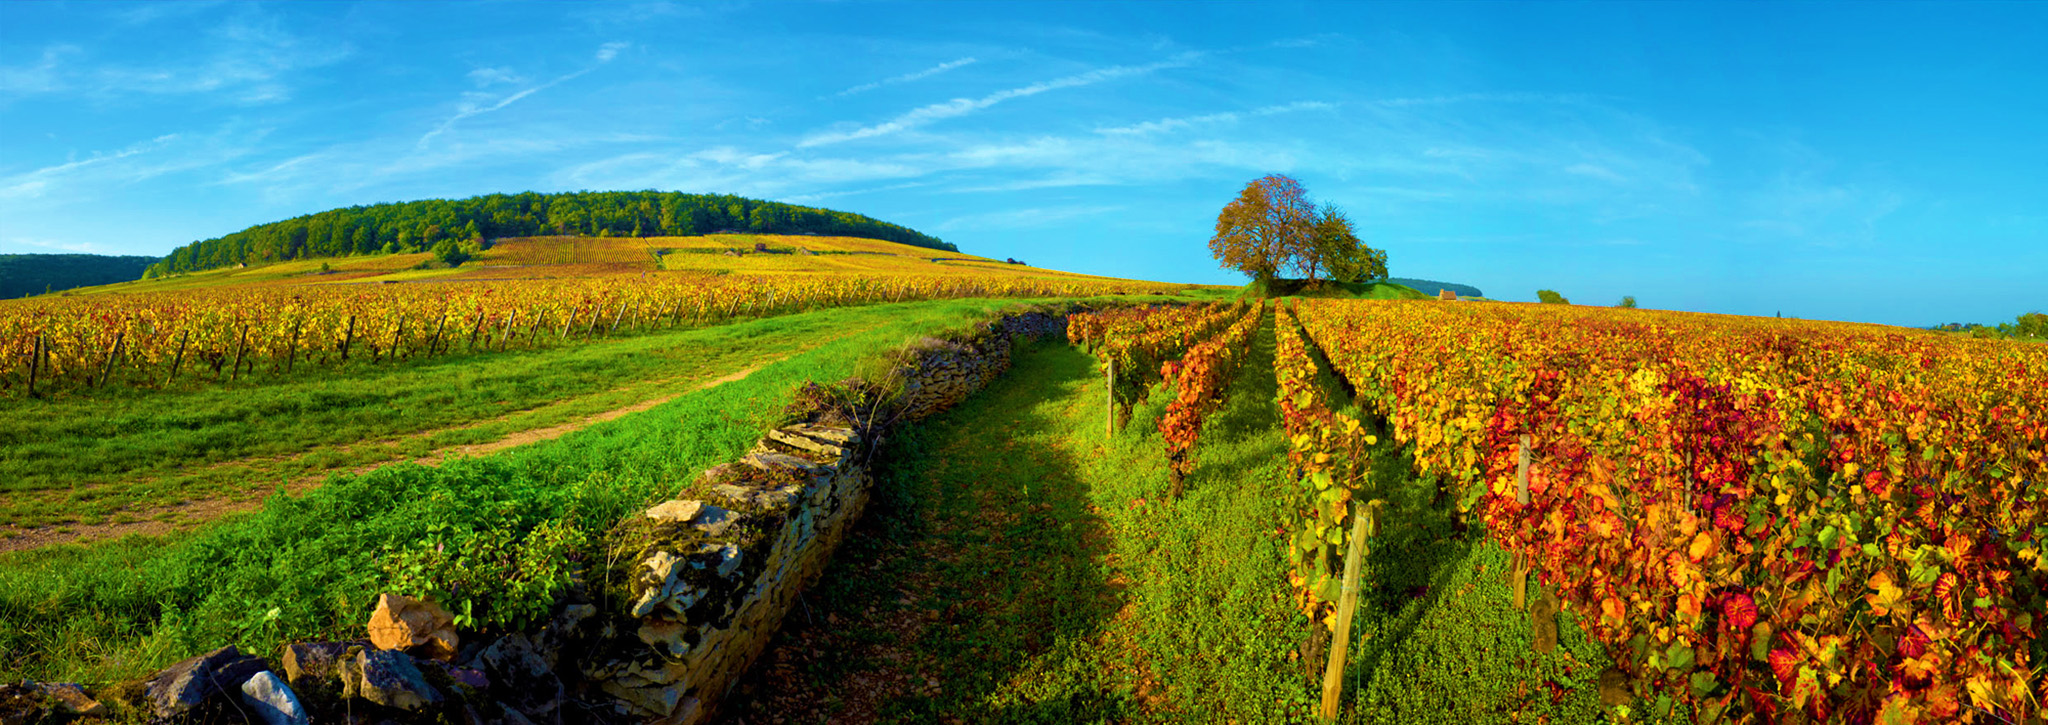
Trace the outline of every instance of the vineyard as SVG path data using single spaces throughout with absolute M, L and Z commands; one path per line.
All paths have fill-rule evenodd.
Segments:
M 897 272 L 902 262 L 878 262 L 854 271 L 826 265 L 810 275 L 766 268 L 761 275 L 704 276 L 682 272 L 646 273 L 652 264 L 645 251 L 620 249 L 634 262 L 605 261 L 603 254 L 576 253 L 564 264 L 541 267 L 553 274 L 588 274 L 568 279 L 466 281 L 456 284 L 237 284 L 171 291 L 46 297 L 0 304 L 0 395 L 32 395 L 60 388 L 98 387 L 113 383 L 165 388 L 184 380 L 232 381 L 249 374 L 291 371 L 299 367 L 429 357 L 450 352 L 534 347 L 631 331 L 701 325 L 842 306 L 932 299 L 1041 297 L 1163 291 L 1174 287 L 1057 273 L 1022 274 L 950 269 Z M 516 240 L 497 251 L 501 258 L 534 275 L 531 246 Z M 885 242 L 855 239 L 866 248 L 901 247 Z M 678 255 L 723 260 L 716 255 Z
M 1339 672 L 1357 577 L 1354 561 L 1367 555 L 1386 492 L 1371 474 L 1373 450 L 1392 444 L 1412 455 L 1416 484 L 1435 487 L 1513 556 L 1516 605 L 1525 606 L 1530 586 L 1551 592 L 1608 651 L 1649 710 L 1701 720 L 1757 718 L 1903 722 L 1972 719 L 2021 723 L 2043 705 L 2043 622 L 2048 610 L 2048 488 L 2048 354 L 2039 347 L 1945 337 L 1858 325 L 1546 306 L 1457 305 L 1322 300 L 1278 308 L 1275 373 L 1295 490 L 1280 492 L 1299 517 L 1284 527 L 1295 602 L 1316 626 L 1335 634 L 1331 678 Z M 1177 497 L 1205 408 L 1225 394 L 1234 359 L 1258 313 L 1214 306 L 1120 310 L 1075 319 L 1068 334 L 1104 360 L 1120 414 L 1163 376 L 1175 384 L 1175 397 L 1159 421 Z M 1339 411 L 1317 380 L 1322 359 L 1356 400 L 1357 416 Z

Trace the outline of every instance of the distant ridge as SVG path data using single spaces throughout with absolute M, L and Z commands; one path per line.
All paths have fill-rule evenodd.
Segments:
M 83 254 L 0 254 L 0 300 L 82 287 L 136 280 L 146 268 L 158 261 L 159 257 L 139 256 L 118 256 Z
M 721 232 L 839 236 L 868 238 L 957 253 L 956 246 L 912 229 L 858 214 L 727 195 L 640 191 L 496 194 L 453 200 L 434 199 L 341 208 L 250 227 L 241 231 L 179 247 L 145 272 L 146 277 L 213 269 L 243 264 L 382 253 L 453 250 L 466 245 L 472 252 L 488 239 L 558 234 L 623 237 L 692 236 Z
M 1486 296 L 1477 288 L 1467 285 L 1426 280 L 1405 278 L 1390 278 L 1385 281 L 1407 286 L 1432 297 L 1437 296 L 1441 290 L 1447 289 L 1455 293 L 1460 297 L 1482 297 Z

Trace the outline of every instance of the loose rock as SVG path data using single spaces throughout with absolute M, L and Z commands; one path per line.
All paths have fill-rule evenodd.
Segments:
M 189 712 L 213 696 L 229 689 L 237 688 L 253 675 L 266 669 L 260 659 L 244 655 L 232 645 L 176 663 L 147 681 L 146 695 L 152 711 L 158 718 L 167 719 Z
M 248 679 L 240 688 L 242 700 L 268 725 L 309 725 L 307 714 L 290 687 L 273 673 L 266 670 Z
M 386 593 L 381 595 L 368 625 L 371 642 L 379 649 L 404 649 L 419 655 L 442 660 L 452 659 L 459 648 L 459 639 L 454 628 L 451 614 L 430 600 L 419 600 L 396 594 Z
M 345 697 L 358 697 L 383 706 L 415 711 L 439 704 L 443 699 L 441 693 L 427 682 L 411 657 L 400 651 L 380 649 L 365 649 L 360 651 L 356 659 L 346 664 L 343 673 Z

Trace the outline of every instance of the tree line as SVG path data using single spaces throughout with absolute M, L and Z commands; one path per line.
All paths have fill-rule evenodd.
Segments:
M 909 228 L 852 213 L 726 195 L 641 191 L 495 194 L 459 200 L 436 199 L 341 208 L 255 226 L 234 233 L 181 246 L 145 271 L 145 277 L 231 266 L 307 258 L 428 251 L 448 256 L 479 250 L 487 239 L 555 234 L 597 236 L 690 236 L 724 232 L 848 236 L 870 238 L 947 251 L 958 251 L 955 246 Z

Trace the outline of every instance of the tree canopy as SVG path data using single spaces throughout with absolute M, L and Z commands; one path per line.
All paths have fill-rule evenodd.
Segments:
M 1331 204 L 1317 205 L 1298 181 L 1286 175 L 1269 175 L 1248 183 L 1235 199 L 1221 209 L 1209 246 L 1215 259 L 1226 268 L 1242 272 L 1258 281 L 1269 281 L 1289 272 L 1311 281 L 1326 279 L 1349 282 L 1384 278 L 1387 272 L 1385 251 L 1370 249 L 1360 241 L 1348 216 Z
M 857 214 L 726 195 L 642 191 L 496 194 L 460 200 L 428 200 L 342 208 L 255 226 L 228 235 L 181 246 L 145 272 L 148 276 L 292 259 L 399 252 L 440 251 L 493 238 L 561 234 L 600 236 L 688 236 L 724 232 L 852 236 L 870 238 L 947 251 L 957 251 L 956 247 L 924 233 Z

